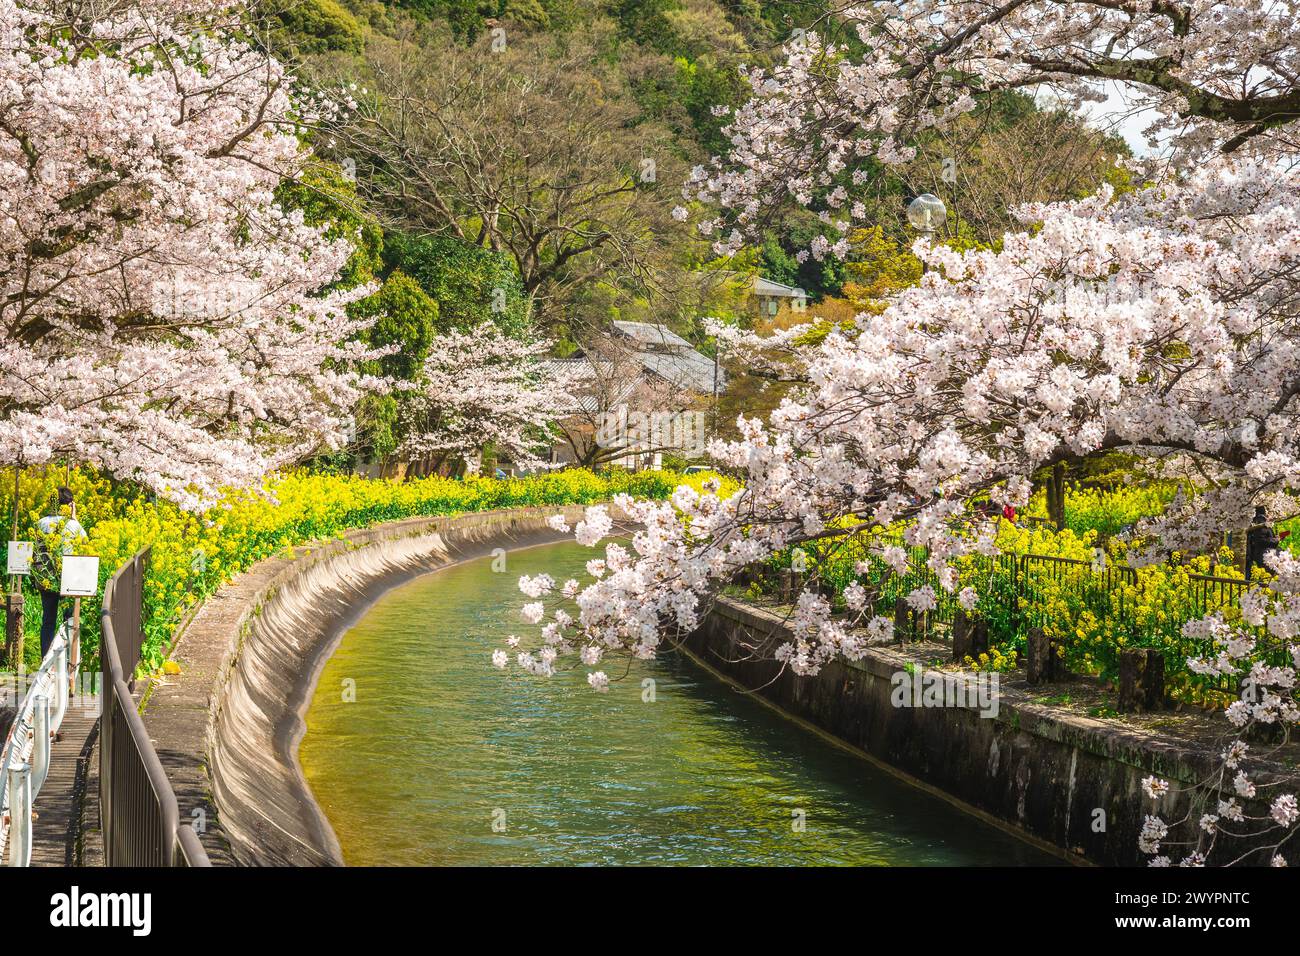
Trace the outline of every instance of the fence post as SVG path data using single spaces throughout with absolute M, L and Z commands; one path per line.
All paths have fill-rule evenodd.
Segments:
M 1119 661 L 1119 696 L 1117 708 L 1120 713 L 1161 710 L 1164 702 L 1164 658 L 1160 651 L 1155 648 L 1121 650 Z
M 106 863 L 112 865 L 112 849 L 114 833 L 114 804 L 112 792 L 112 768 L 114 764 L 114 726 L 116 690 L 109 667 L 105 662 L 103 666 L 103 685 L 100 691 L 102 702 L 99 721 L 99 794 L 101 834 Z M 101 662 L 105 660 L 105 651 L 101 648 Z M 107 640 L 109 636 L 105 633 L 101 640 Z
M 7 790 L 9 797 L 10 828 L 8 845 L 9 853 L 8 866 L 18 867 L 26 866 L 29 860 L 31 833 L 31 814 L 32 810 L 30 764 L 22 763 L 10 767 L 8 775 Z
M 1036 684 L 1054 680 L 1056 676 L 1055 644 L 1044 632 L 1042 628 L 1034 627 L 1027 631 L 1027 679 L 1029 683 Z
M 901 643 L 906 642 L 912 629 L 912 619 L 911 609 L 905 598 L 900 597 L 896 600 L 894 614 L 894 622 L 895 638 Z
M 1022 562 L 1027 566 L 1027 557 L 1021 558 L 1011 555 L 1011 612 L 1009 618 L 1013 637 L 1018 634 L 1022 623 L 1020 601 L 1024 585 L 1025 576 Z
M 952 661 L 961 664 L 969 654 L 970 621 L 964 609 L 959 607 L 956 611 L 954 618 L 952 632 L 953 640 Z
M 50 763 L 51 738 L 50 727 L 50 703 L 47 695 L 41 694 L 33 697 L 33 739 L 31 785 L 32 791 L 39 792 L 47 777 Z
M 6 648 L 9 664 L 15 672 L 21 671 L 24 647 L 23 619 L 25 598 L 18 585 L 6 595 Z
M 988 654 L 988 622 L 982 618 L 971 619 L 962 608 L 958 607 L 956 616 L 953 620 L 953 663 L 962 663 L 968 657 L 978 660 L 981 654 Z
M 56 711 L 59 724 L 67 712 L 70 696 L 70 689 L 67 674 L 68 651 L 65 645 L 56 649 L 52 669 L 56 684 Z
M 969 633 L 969 641 L 972 658 L 978 659 L 980 655 L 987 653 L 989 648 L 989 632 L 987 620 L 980 618 L 973 623 Z
M 957 608 L 953 628 L 953 662 L 960 664 L 969 656 L 977 661 L 981 654 L 987 653 L 989 645 L 989 637 L 988 622 L 982 618 L 971 619 L 962 608 Z
M 73 599 L 72 618 L 72 626 L 69 634 L 67 667 L 69 691 L 71 693 L 71 683 L 80 667 L 81 659 L 80 649 L 81 643 L 81 598 L 77 597 Z

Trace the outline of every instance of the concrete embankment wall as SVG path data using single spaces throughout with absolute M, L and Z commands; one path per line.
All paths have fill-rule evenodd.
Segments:
M 498 548 L 511 549 L 560 541 L 570 537 L 546 527 L 546 517 L 563 511 L 571 523 L 581 517 L 582 507 L 517 509 L 390 523 L 347 535 L 335 541 L 297 549 L 293 556 L 263 560 L 209 599 L 184 630 L 172 656 L 182 670 L 150 691 L 143 714 L 177 794 L 182 823 L 202 822 L 202 840 L 215 864 L 258 865 L 336 865 L 343 862 L 337 840 L 308 788 L 296 757 L 305 713 L 323 665 L 345 632 L 384 592 L 418 576 L 462 560 L 484 556 Z
M 1010 828 L 1073 859 L 1107 865 L 1146 865 L 1136 845 L 1145 814 L 1158 812 L 1165 821 L 1178 821 L 1189 812 L 1189 787 L 1208 776 L 1218 749 L 1126 726 L 1117 721 L 1087 718 L 1036 702 L 1046 691 L 998 686 L 996 716 L 983 716 L 974 694 L 952 695 L 975 706 L 896 706 L 895 676 L 917 666 L 917 654 L 895 647 L 873 648 L 861 662 L 830 664 L 815 677 L 800 677 L 772 662 L 771 651 L 791 637 L 780 615 L 722 597 L 685 647 L 697 660 L 745 689 L 752 689 L 783 711 L 810 724 L 929 789 L 960 802 L 991 821 Z M 1172 781 L 1171 793 L 1157 805 L 1142 793 L 1140 780 L 1152 774 Z M 949 682 L 970 679 L 948 674 Z M 1256 853 L 1251 862 L 1267 862 Z

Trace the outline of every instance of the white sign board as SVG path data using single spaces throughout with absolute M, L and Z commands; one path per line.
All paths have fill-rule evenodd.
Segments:
M 8 541 L 7 570 L 8 575 L 25 575 L 30 574 L 32 557 L 34 549 L 32 541 Z
M 73 556 L 69 555 L 62 558 L 62 571 L 60 587 L 60 594 L 64 596 L 79 597 L 92 597 L 98 592 L 99 557 L 93 556 Z

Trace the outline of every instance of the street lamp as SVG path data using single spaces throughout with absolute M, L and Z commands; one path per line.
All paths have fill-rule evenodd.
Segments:
M 907 207 L 907 217 L 910 224 L 928 239 L 932 237 L 934 233 L 946 219 L 946 208 L 943 202 L 936 196 L 930 193 L 924 193 L 913 199 Z
M 909 223 L 924 236 L 927 241 L 931 240 L 939 225 L 946 221 L 946 207 L 938 197 L 930 193 L 924 193 L 913 199 L 907 207 L 906 213 Z M 922 259 L 922 274 L 926 274 L 927 268 L 925 263 Z

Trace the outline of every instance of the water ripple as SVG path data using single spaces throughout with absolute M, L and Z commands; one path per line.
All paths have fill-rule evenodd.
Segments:
M 386 595 L 348 634 L 326 667 L 310 709 L 300 755 L 305 772 L 351 864 L 610 865 L 960 865 L 1048 863 L 1051 858 L 925 794 L 778 717 L 678 658 L 638 665 L 605 696 L 588 690 L 583 669 L 546 680 L 493 669 L 488 658 L 510 633 L 526 633 L 518 617 L 517 576 L 546 570 L 559 580 L 580 575 L 592 551 L 567 544 L 511 554 L 508 574 L 493 573 L 488 559 L 467 563 L 412 582 Z M 656 700 L 642 703 L 641 680 L 656 680 Z

